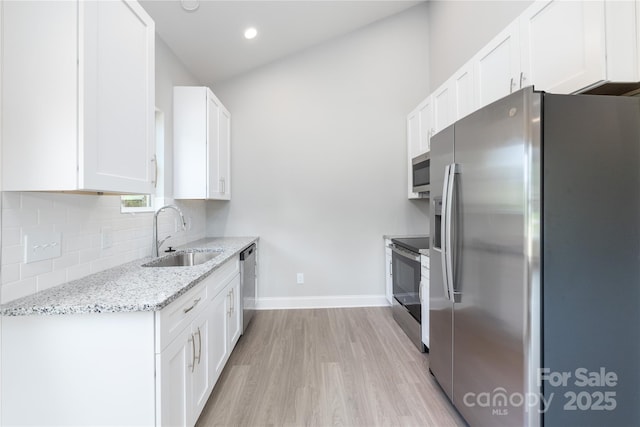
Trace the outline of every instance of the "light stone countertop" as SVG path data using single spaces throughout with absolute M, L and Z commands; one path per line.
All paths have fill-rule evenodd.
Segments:
M 189 267 L 142 267 L 142 265 L 157 259 L 152 257 L 143 258 L 54 287 L 10 302 L 0 307 L 0 314 L 6 316 L 102 313 L 146 311 L 159 311 L 207 277 L 226 261 L 235 256 L 251 244 L 258 241 L 259 237 L 224 237 L 222 238 L 206 238 L 183 245 L 178 250 L 190 249 L 199 250 L 222 249 L 222 254 L 202 264 Z

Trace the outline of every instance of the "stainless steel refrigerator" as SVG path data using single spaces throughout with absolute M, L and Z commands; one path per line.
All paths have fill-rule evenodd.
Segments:
M 546 94 L 527 87 L 460 120 L 433 137 L 431 145 L 430 353 L 430 370 L 462 416 L 472 426 L 640 426 L 640 98 Z

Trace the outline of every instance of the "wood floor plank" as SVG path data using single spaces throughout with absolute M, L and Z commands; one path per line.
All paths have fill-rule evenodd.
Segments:
M 389 307 L 332 309 L 258 311 L 244 336 L 239 341 L 197 423 L 197 427 L 220 426 L 437 426 L 461 426 L 465 425 L 428 371 L 428 356 L 419 352 L 394 321 Z

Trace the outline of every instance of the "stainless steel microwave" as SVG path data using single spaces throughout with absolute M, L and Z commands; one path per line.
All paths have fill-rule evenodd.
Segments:
M 413 192 L 418 193 L 425 193 L 430 191 L 430 153 L 428 152 L 412 158 L 412 184 Z

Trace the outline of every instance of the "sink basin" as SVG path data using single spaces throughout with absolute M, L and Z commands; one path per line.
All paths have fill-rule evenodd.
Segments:
M 222 250 L 211 250 L 207 251 L 181 251 L 161 258 L 142 265 L 142 267 L 187 267 L 202 264 L 219 256 L 222 252 Z

